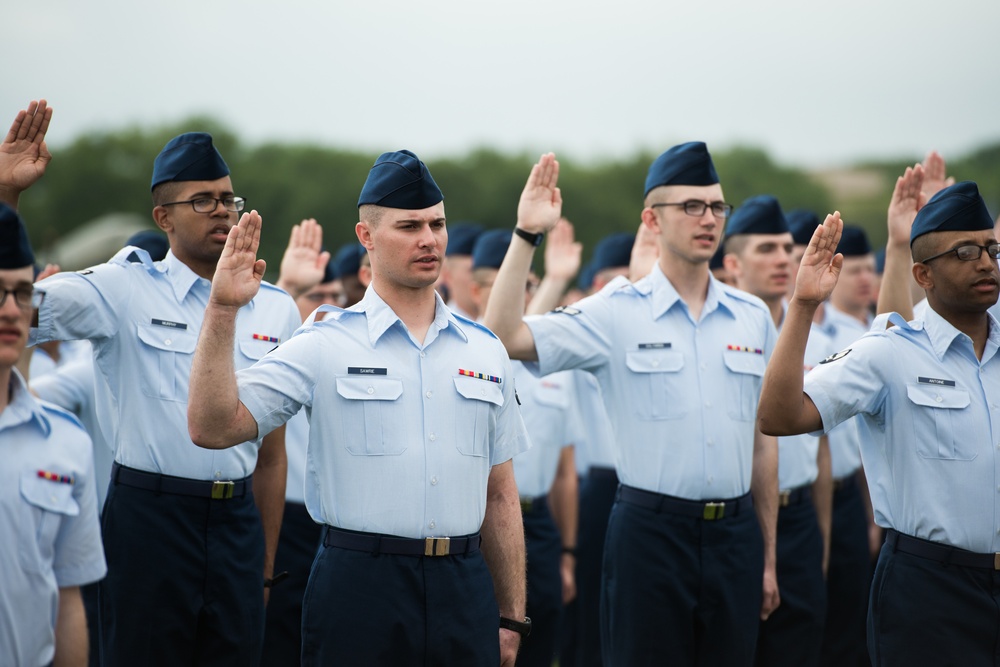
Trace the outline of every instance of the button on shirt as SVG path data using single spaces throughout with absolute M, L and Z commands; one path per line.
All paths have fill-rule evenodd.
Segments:
M 765 365 L 775 344 L 776 332 L 768 309 L 758 298 L 731 288 L 711 278 L 700 319 L 694 322 L 686 305 L 657 265 L 649 275 L 633 285 L 623 278 L 615 279 L 600 292 L 566 308 L 544 315 L 524 318 L 533 334 L 540 362 L 528 366 L 543 374 L 576 367 L 592 371 L 599 379 L 615 435 L 619 460 L 618 475 L 624 485 L 690 499 L 732 498 L 747 493 L 750 486 L 756 411 Z
M 848 421 L 829 431 L 828 435 L 831 457 L 832 477 L 837 480 L 852 475 L 861 467 L 860 442 L 857 420 Z M 823 322 L 813 328 L 817 328 L 829 337 L 833 354 L 851 347 L 854 342 L 867 333 L 868 327 L 853 317 L 835 308 L 828 302 L 824 309 L 825 318 Z
M 0 665 L 42 665 L 51 663 L 54 652 L 54 629 L 58 608 L 58 588 L 79 586 L 99 580 L 106 572 L 97 511 L 89 438 L 72 415 L 35 399 L 28 392 L 21 376 L 14 370 L 10 387 L 12 400 L 0 415 L 0 536 L 0 586 Z
M 897 313 L 890 316 L 895 327 L 884 331 L 886 316 L 879 316 L 872 332 L 853 344 L 848 354 L 815 367 L 806 377 L 804 389 L 818 408 L 826 429 L 860 414 L 861 451 L 877 524 L 909 535 L 982 553 L 1000 551 L 997 518 L 1000 514 L 1000 385 L 1000 359 L 997 354 L 1000 337 L 997 321 L 990 316 L 990 332 L 981 362 L 975 356 L 971 339 L 929 308 L 924 322 L 905 323 Z
M 526 369 L 521 362 L 512 361 L 523 420 L 532 445 L 530 449 L 513 458 L 513 468 L 518 489 L 521 497 L 537 497 L 548 493 L 555 478 L 562 448 L 577 442 L 581 430 L 579 417 L 572 401 L 572 374 L 568 372 L 555 373 L 541 378 L 536 377 Z
M 194 479 L 238 479 L 250 475 L 255 468 L 258 443 L 244 443 L 225 450 L 213 451 L 195 446 L 188 435 L 186 411 L 191 364 L 210 291 L 210 281 L 201 278 L 169 252 L 163 262 L 152 263 L 145 252 L 137 252 L 144 261 L 135 264 L 126 259 L 136 249 L 126 247 L 107 263 L 82 272 L 56 275 L 37 285 L 46 294 L 38 315 L 38 328 L 31 331 L 31 344 L 48 340 L 91 339 L 97 366 L 107 383 L 98 385 L 99 414 L 106 408 L 114 418 L 105 434 L 115 445 L 115 461 L 130 468 Z M 292 334 L 301 321 L 293 300 L 284 292 L 264 282 L 257 296 L 239 311 L 236 326 L 235 368 L 246 368 Z
M 325 320 L 306 323 L 290 340 L 251 368 L 237 373 L 241 400 L 257 421 L 260 434 L 267 433 L 304 407 L 309 417 L 309 443 L 306 462 L 306 506 L 314 520 L 340 528 L 414 538 L 463 535 L 478 532 L 485 514 L 487 481 L 492 466 L 505 462 L 529 446 L 516 401 L 511 363 L 500 341 L 484 327 L 454 315 L 437 296 L 435 317 L 421 345 L 409 333 L 401 321 L 370 286 L 363 300 L 346 310 L 324 305 Z
M 820 438 L 813 434 L 799 434 L 801 435 L 778 437 L 779 458 L 778 481 L 780 490 L 791 490 L 814 482 L 818 475 L 818 467 L 817 458 Z M 804 357 L 804 372 L 808 372 L 822 360 L 835 352 L 830 340 L 820 328 L 814 325 L 810 332 Z

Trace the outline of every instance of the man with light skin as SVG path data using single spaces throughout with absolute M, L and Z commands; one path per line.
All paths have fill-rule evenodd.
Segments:
M 29 342 L 87 339 L 93 344 L 95 362 L 105 380 L 98 389 L 98 409 L 111 417 L 106 433 L 115 450 L 115 462 L 101 525 L 109 575 L 100 583 L 101 653 L 104 664 L 245 664 L 259 660 L 260 632 L 282 512 L 286 469 L 283 429 L 220 455 L 200 451 L 185 437 L 188 371 L 217 261 L 245 200 L 235 195 L 228 168 L 206 133 L 185 133 L 171 140 L 153 162 L 151 185 L 153 222 L 168 235 L 171 249 L 163 262 L 153 263 L 145 251 L 138 251 L 139 263 L 128 260 L 133 250 L 126 247 L 107 262 L 76 273 L 58 273 L 36 285 L 45 294 L 32 325 Z M 43 129 L 31 132 L 38 117 L 50 112 L 41 101 L 18 115 L 0 150 L 0 199 L 12 202 L 43 175 L 48 159 Z M 236 364 L 247 365 L 290 336 L 300 322 L 290 296 L 268 284 L 254 303 L 241 313 Z M 16 176 L 25 166 L 35 167 L 27 179 Z
M 677 664 L 752 665 L 758 626 L 779 604 L 775 567 L 775 527 L 777 511 L 777 444 L 755 430 L 754 421 L 761 377 L 776 335 L 767 309 L 758 298 L 722 285 L 710 277 L 708 262 L 721 241 L 723 224 L 730 210 L 704 143 L 692 142 L 669 149 L 652 164 L 647 178 L 642 221 L 659 236 L 659 259 L 649 276 L 632 285 L 622 277 L 595 295 L 554 313 L 517 320 L 523 308 L 523 286 L 535 244 L 558 220 L 562 206 L 555 155 L 543 154 L 522 194 L 514 237 L 494 286 L 484 322 L 500 335 L 512 357 L 537 362 L 538 374 L 571 368 L 587 368 L 600 379 L 616 439 L 618 474 L 622 484 L 607 530 L 602 607 L 602 646 L 606 663 L 625 665 L 660 664 L 666 654 Z
M 41 296 L 33 290 L 34 259 L 24 226 L 15 210 L 0 202 L 0 408 L 0 529 L 6 537 L 0 547 L 0 662 L 5 665 L 54 665 L 58 667 L 85 667 L 88 659 L 87 625 L 80 587 L 102 578 L 106 571 L 100 540 L 91 441 L 75 418 L 55 406 L 35 400 L 15 366 L 25 350 L 32 313 Z
M 306 406 L 310 424 L 306 505 L 313 519 L 324 525 L 324 539 L 313 566 L 303 606 L 303 664 L 428 665 L 451 664 L 513 665 L 520 638 L 530 627 L 525 617 L 524 544 L 519 501 L 510 458 L 528 447 L 514 392 L 510 362 L 501 344 L 486 328 L 452 314 L 434 290 L 447 240 L 443 197 L 425 165 L 409 150 L 380 155 L 359 196 L 358 238 L 370 255 L 373 280 L 362 301 L 348 310 L 325 306 L 289 341 L 237 376 L 230 363 L 236 311 L 257 293 L 265 264 L 256 258 L 262 220 L 255 212 L 245 215 L 231 233 L 218 268 L 194 362 L 188 425 L 195 444 L 217 450 L 270 431 Z
M 929 305 L 925 319 L 908 323 L 896 312 L 879 315 L 869 333 L 826 360 L 803 379 L 795 369 L 807 340 L 813 310 L 832 291 L 844 259 L 834 252 L 841 227 L 838 213 L 829 217 L 815 235 L 804 258 L 773 362 L 767 371 L 759 409 L 760 427 L 766 432 L 785 434 L 826 430 L 855 415 L 862 420 L 861 450 L 877 523 L 887 531 L 871 588 L 867 627 L 869 658 L 877 666 L 925 664 L 996 665 L 997 617 L 995 593 L 997 576 L 996 485 L 996 405 L 1000 403 L 998 322 L 988 312 L 1000 293 L 999 246 L 994 236 L 992 220 L 974 182 L 963 182 L 944 188 L 923 205 L 919 169 L 908 169 L 896 184 L 890 209 L 883 306 L 895 295 L 908 300 L 908 283 L 899 279 L 912 259 L 912 275 L 926 291 Z M 898 260 L 907 244 L 912 257 Z
M 825 567 L 829 541 L 832 498 L 829 446 L 826 437 L 801 436 L 778 438 L 779 454 L 779 510 L 777 530 L 777 572 L 782 604 L 761 626 L 757 646 L 756 664 L 762 667 L 818 665 L 826 610 Z M 784 318 L 794 240 L 778 201 L 774 197 L 763 195 L 749 199 L 740 206 L 727 222 L 724 260 L 728 273 L 734 277 L 737 287 L 758 297 L 769 307 L 775 325 L 780 331 Z M 832 353 L 829 340 L 818 330 L 811 334 L 804 370 L 808 370 Z

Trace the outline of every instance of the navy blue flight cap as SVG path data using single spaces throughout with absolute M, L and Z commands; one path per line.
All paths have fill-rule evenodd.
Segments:
M 481 225 L 474 223 L 460 223 L 448 228 L 448 242 L 445 256 L 462 255 L 471 256 L 478 236 L 485 230 Z
M 635 234 L 622 232 L 609 235 L 599 241 L 595 247 L 591 263 L 595 275 L 605 269 L 621 267 L 629 267 L 632 249 L 635 243 Z
M 17 211 L 4 203 L 0 201 L 0 269 L 21 269 L 29 266 L 34 267 L 35 259 L 24 224 Z
M 208 181 L 222 178 L 230 174 L 230 170 L 220 154 L 213 144 L 211 135 L 199 132 L 191 132 L 182 134 L 170 140 L 164 147 L 154 161 L 151 189 L 162 183 L 172 181 Z
M 911 245 L 916 238 L 927 233 L 939 231 L 976 231 L 993 229 L 994 223 L 978 190 L 976 183 L 971 181 L 962 181 L 937 192 L 917 214 L 911 229 Z
M 720 182 L 710 155 L 704 142 L 688 142 L 668 149 L 655 160 L 649 168 L 645 185 L 645 196 L 656 187 L 670 185 L 708 186 Z
M 321 281 L 321 284 L 329 283 L 337 279 L 339 276 L 336 271 L 336 265 L 332 254 L 324 270 L 324 275 Z M 324 252 L 326 251 L 325 246 L 320 249 Z
M 134 234 L 125 242 L 124 246 L 133 246 L 147 251 L 153 261 L 162 261 L 165 257 L 169 248 L 169 240 L 164 232 L 157 230 L 143 230 Z M 134 253 L 128 258 L 131 262 Z
M 731 214 L 725 232 L 727 238 L 737 235 L 746 234 L 783 234 L 791 231 L 777 199 L 770 195 L 759 195 L 748 199 Z
M 808 245 L 816 228 L 820 225 L 819 217 L 813 212 L 803 209 L 797 209 L 787 213 L 785 217 L 793 236 L 795 245 Z
M 864 256 L 872 253 L 873 251 L 866 233 L 861 227 L 850 225 L 844 225 L 842 235 L 836 251 L 847 257 Z
M 472 269 L 486 268 L 499 269 L 512 239 L 512 232 L 508 229 L 485 230 L 478 238 L 473 249 L 472 255 L 473 259 Z
M 709 266 L 710 271 L 713 270 L 722 269 L 724 265 L 723 259 L 725 255 L 724 248 L 724 243 L 722 243 L 710 259 Z
M 361 244 L 356 242 L 342 246 L 337 252 L 330 263 L 334 265 L 333 270 L 337 277 L 342 277 L 350 275 L 356 276 L 360 268 L 361 259 L 367 252 L 366 248 Z
M 443 201 L 443 195 L 426 166 L 415 154 L 407 150 L 400 150 L 381 154 L 371 169 L 359 197 L 358 206 L 371 205 L 410 210 L 424 209 Z
M 884 274 L 885 263 L 886 253 L 886 249 L 883 245 L 875 254 L 875 273 L 880 276 Z

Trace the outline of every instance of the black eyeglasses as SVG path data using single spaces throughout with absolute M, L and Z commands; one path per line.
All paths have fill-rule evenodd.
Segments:
M 191 200 L 172 202 L 161 204 L 161 206 L 167 206 L 183 204 L 188 204 L 192 205 L 194 211 L 198 213 L 211 213 L 216 210 L 217 206 L 220 202 L 226 210 L 232 212 L 242 212 L 247 204 L 245 198 L 232 196 L 221 198 L 201 197 Z
M 1 309 L 6 301 L 8 295 L 12 295 L 17 306 L 24 310 L 39 308 L 44 298 L 44 293 L 40 291 L 36 291 L 31 285 L 27 286 L 21 286 L 10 289 L 0 287 L 0 307 Z
M 670 206 L 676 206 L 683 207 L 685 214 L 695 217 L 699 217 L 703 216 L 708 208 L 711 208 L 713 215 L 717 218 L 725 220 L 729 216 L 733 209 L 732 205 L 722 202 L 707 202 L 699 200 L 689 200 L 679 203 L 659 203 L 651 204 L 650 207 L 654 208 Z
M 920 261 L 920 263 L 926 263 L 934 259 L 953 253 L 962 261 L 974 261 L 979 260 L 984 249 L 991 259 L 997 260 L 1000 255 L 1000 243 L 992 243 L 987 245 L 965 244 L 948 250 Z

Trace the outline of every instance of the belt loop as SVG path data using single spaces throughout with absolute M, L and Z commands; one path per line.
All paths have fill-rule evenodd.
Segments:
M 118 485 L 118 478 L 121 468 L 120 464 L 114 461 L 113 465 L 112 476 L 112 481 L 114 485 Z
M 895 553 L 899 550 L 897 549 L 898 541 L 898 533 L 892 529 L 888 529 L 886 537 L 886 543 L 890 545 L 893 553 Z

